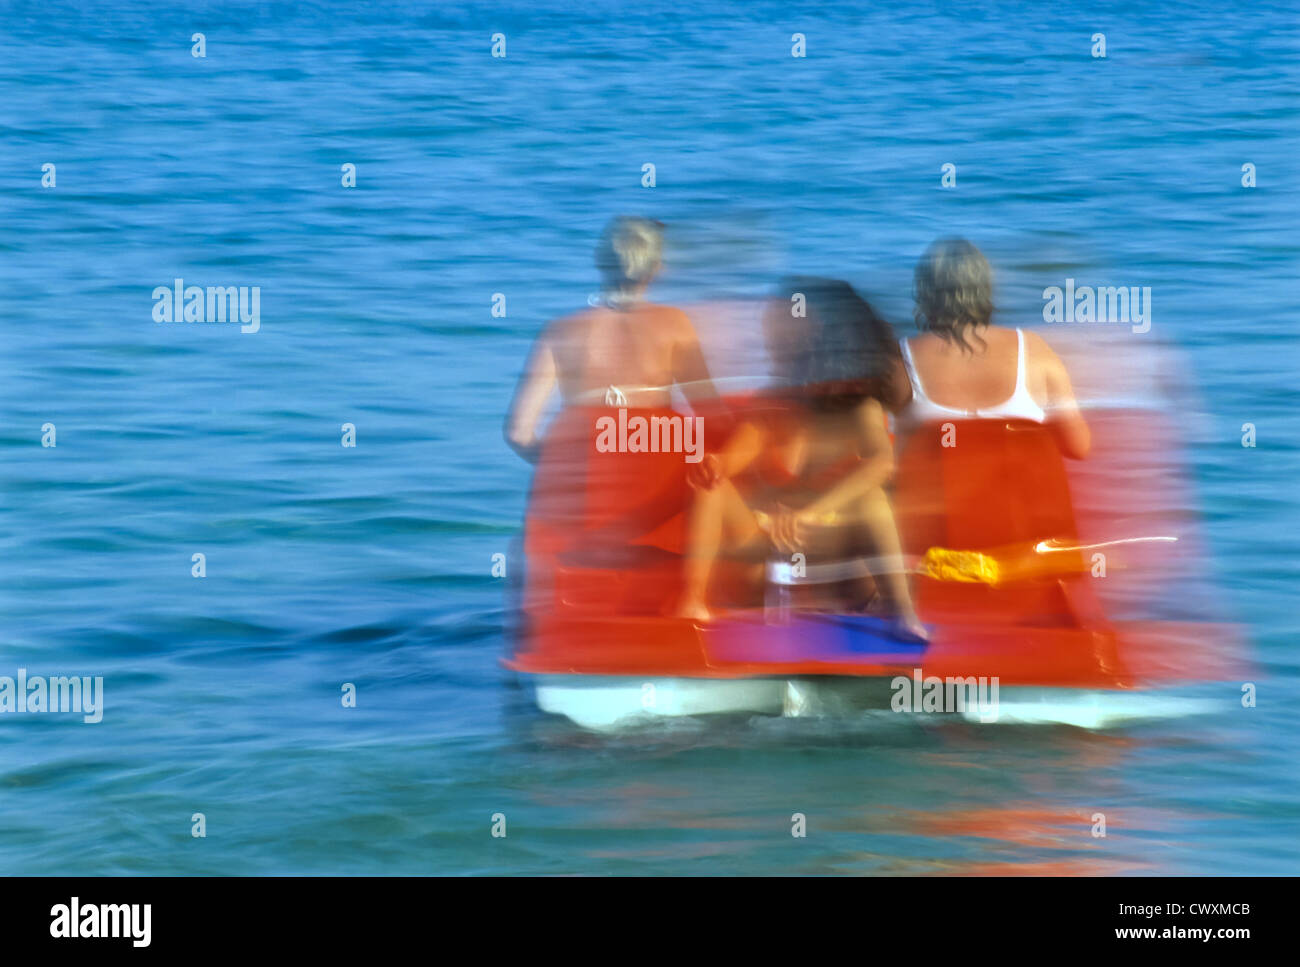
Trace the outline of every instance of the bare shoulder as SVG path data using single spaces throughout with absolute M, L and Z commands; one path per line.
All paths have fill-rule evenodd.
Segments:
M 1038 333 L 1028 330 L 1021 330 L 1024 332 L 1027 355 L 1029 360 L 1045 367 L 1055 369 L 1063 366 L 1059 357 L 1044 337 Z
M 694 340 L 696 336 L 696 330 L 689 314 L 677 307 L 658 304 L 653 304 L 653 310 L 659 322 L 678 339 L 685 339 Z
M 593 313 L 591 309 L 585 308 L 556 318 L 546 323 L 541 332 L 540 338 L 556 342 L 567 341 L 576 335 L 580 335 L 591 325 Z
M 860 423 L 870 426 L 884 426 L 885 416 L 886 411 L 882 403 L 874 397 L 867 397 L 855 407 L 854 415 Z
M 1044 338 L 1035 333 L 1026 333 L 1027 357 L 1032 370 L 1040 375 L 1047 395 L 1046 404 L 1057 406 L 1072 403 L 1074 391 L 1070 374 L 1064 362 L 1050 346 Z

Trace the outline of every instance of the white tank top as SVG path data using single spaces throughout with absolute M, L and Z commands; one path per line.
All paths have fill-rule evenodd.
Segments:
M 1044 409 L 1033 399 L 1027 388 L 1026 369 L 1026 357 L 1023 332 L 1017 327 L 1018 349 L 1016 385 L 1013 394 L 1005 401 L 992 407 L 968 410 L 948 407 L 935 403 L 925 394 L 915 366 L 908 341 L 903 339 L 901 346 L 906 368 L 912 388 L 913 396 L 907 411 L 908 417 L 915 422 L 929 422 L 957 418 L 1023 419 L 1039 423 L 1045 422 L 1046 416 Z

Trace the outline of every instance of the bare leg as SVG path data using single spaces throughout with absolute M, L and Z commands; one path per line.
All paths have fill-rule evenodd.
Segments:
M 687 535 L 687 551 L 685 569 L 685 586 L 681 599 L 673 610 L 675 614 L 697 620 L 707 620 L 711 617 L 707 605 L 708 586 L 715 562 L 725 541 L 733 546 L 751 542 L 760 532 L 752 513 L 730 480 L 724 480 L 710 490 L 696 491 L 691 509 Z
M 861 524 L 875 546 L 878 554 L 884 563 L 884 571 L 879 576 L 905 630 L 925 640 L 928 635 L 914 608 L 903 559 L 901 545 L 891 505 L 883 488 L 877 488 L 864 497 L 860 505 L 862 515 Z

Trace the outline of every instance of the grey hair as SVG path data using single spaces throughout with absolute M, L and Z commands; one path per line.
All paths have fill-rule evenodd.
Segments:
M 603 233 L 596 251 L 596 265 L 602 275 L 604 291 L 615 299 L 648 283 L 661 266 L 663 223 L 651 219 L 634 216 L 617 216 L 610 221 Z
M 915 318 L 919 327 L 955 344 L 964 351 L 973 352 L 974 348 L 965 338 L 970 334 L 983 341 L 978 332 L 989 324 L 994 310 L 992 295 L 992 272 L 989 262 L 975 245 L 963 238 L 942 238 L 931 244 L 917 265 L 914 276 Z

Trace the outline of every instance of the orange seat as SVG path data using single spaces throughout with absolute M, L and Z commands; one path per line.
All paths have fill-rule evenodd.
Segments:
M 921 655 L 877 643 L 864 652 L 854 643 L 871 637 L 803 621 L 787 631 L 765 625 L 762 610 L 733 612 L 711 626 L 660 615 L 681 588 L 688 467 L 681 453 L 605 454 L 595 449 L 595 419 L 611 410 L 591 407 L 562 412 L 544 443 L 527 515 L 524 632 L 508 666 L 529 673 L 737 677 L 804 675 L 894 675 L 921 665 L 932 675 L 997 675 L 1003 683 L 1101 688 L 1180 680 L 1223 678 L 1238 666 L 1235 633 L 1224 625 L 1110 620 L 1077 546 L 1079 535 L 1066 465 L 1049 430 L 1038 424 L 1004 420 L 957 420 L 918 428 L 902 441 L 892 499 L 905 553 L 918 562 L 933 548 L 931 575 L 914 578 L 918 609 L 934 635 Z M 1101 454 L 1112 452 L 1106 440 L 1129 439 L 1151 420 L 1146 414 L 1116 414 L 1098 423 Z M 1086 469 L 1090 480 L 1122 479 L 1127 463 L 1110 467 L 1095 458 Z M 752 643 L 783 644 L 782 635 L 792 636 L 787 647 L 759 649 Z M 1040 553 L 1042 541 L 1068 549 Z
M 1013 579 L 988 583 L 916 577 L 917 610 L 929 621 L 980 620 L 1051 626 L 1080 624 L 1081 612 L 1095 618 L 1097 611 L 1086 588 L 1076 578 L 1083 571 L 1078 551 L 1058 550 L 1042 555 L 1034 549 L 1044 540 L 1069 548 L 1078 542 L 1066 466 L 1050 430 L 1031 421 L 971 419 L 921 425 L 903 441 L 892 496 L 901 542 L 908 559 L 920 560 L 933 549 L 981 553 L 1001 563 L 1000 573 Z

